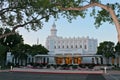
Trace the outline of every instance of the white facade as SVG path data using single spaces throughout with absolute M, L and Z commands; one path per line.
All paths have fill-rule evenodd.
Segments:
M 46 42 L 46 47 L 49 51 L 49 54 L 83 54 L 81 55 L 87 54 L 85 55 L 90 54 L 96 54 L 97 50 L 97 44 L 98 46 L 97 39 L 91 39 L 88 37 L 82 37 L 74 38 L 76 37 L 70 38 L 65 38 L 58 36 L 57 35 L 57 31 L 55 23 L 52 25 L 51 32 L 51 34 L 47 37 Z

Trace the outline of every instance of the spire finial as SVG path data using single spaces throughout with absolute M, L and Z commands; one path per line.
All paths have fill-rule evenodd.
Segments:
M 54 22 L 52 26 L 55 27 L 56 27 L 55 22 Z

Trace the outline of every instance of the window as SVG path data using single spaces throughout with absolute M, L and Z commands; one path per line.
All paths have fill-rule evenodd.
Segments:
M 73 48 L 73 45 L 71 45 L 71 48 Z
M 56 46 L 53 47 L 56 49 Z
M 77 44 L 76 47 L 77 49 Z
M 49 49 L 49 46 L 46 47 Z
M 60 46 L 57 47 L 60 48 Z
M 80 45 L 80 48 L 82 48 L 82 45 Z
M 85 44 L 84 48 L 87 49 L 87 46 Z
M 64 45 L 61 47 L 64 48 Z
M 67 44 L 67 48 L 70 48 L 68 46 Z

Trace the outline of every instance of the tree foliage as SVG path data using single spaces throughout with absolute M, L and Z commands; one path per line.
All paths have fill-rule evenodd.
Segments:
M 6 54 L 5 54 L 7 50 L 6 47 L 0 44 L 0 65 L 4 65 L 4 62 L 6 58 Z
M 59 5 L 59 9 L 63 11 L 64 12 L 60 12 L 62 13 L 69 19 L 71 19 L 71 17 L 77 17 L 79 16 L 84 18 L 83 15 L 85 16 L 85 15 L 90 13 L 90 16 L 93 16 L 95 20 L 94 26 L 95 25 L 96 27 L 100 27 L 103 23 L 104 22 L 114 23 L 118 34 L 118 42 L 120 42 L 120 13 L 119 15 L 120 9 L 120 4 L 118 2 L 114 3 L 111 3 L 109 2 L 105 4 L 105 3 L 103 4 L 102 2 L 104 1 L 100 0 L 70 0 L 72 1 L 64 0 L 55 0 L 57 5 L 58 3 Z M 80 15 L 80 12 L 82 12 L 82 15 Z M 88 8 L 91 8 L 89 11 Z M 64 6 L 65 1 L 66 3 Z M 95 8 L 98 7 L 100 8 Z M 58 1 L 60 2 L 57 2 Z
M 106 58 L 113 57 L 115 56 L 114 49 L 114 43 L 110 41 L 103 41 L 105 42 L 101 42 L 98 48 L 97 54 L 100 54 L 106 57 Z
M 30 53 L 31 46 L 27 44 L 18 44 L 13 48 L 12 52 L 12 56 L 13 54 L 15 58 L 18 58 L 22 60 L 22 59 L 26 59 L 28 54 Z
M 16 33 L 16 34 L 5 37 L 1 38 L 0 41 L 0 61 L 4 66 L 6 59 L 6 55 L 8 51 L 12 51 L 12 48 L 16 46 L 17 44 L 22 43 L 23 43 L 23 39 L 21 35 L 18 34 L 20 33 Z M 0 35 L 11 32 L 12 31 L 8 28 L 2 29 L 4 28 L 0 28 Z
M 16 59 L 18 59 L 16 58 L 23 60 L 25 60 L 29 55 L 33 56 L 39 54 L 47 54 L 48 51 L 44 46 L 40 45 L 35 45 L 31 46 L 27 44 L 19 44 L 15 46 L 12 51 L 12 56 L 13 54 Z
M 115 47 L 115 51 L 119 56 L 120 54 L 120 44 L 119 41 Z
M 23 39 L 21 35 L 18 35 L 20 34 L 16 32 L 14 35 L 9 35 L 11 36 L 4 37 L 0 39 L 0 43 L 6 47 L 11 49 L 15 46 L 20 43 L 23 43 Z M 7 34 L 5 33 L 10 33 L 12 31 L 8 28 L 4 28 L 6 29 L 0 28 L 0 35 Z
M 120 22 L 120 16 L 119 11 L 120 13 L 120 4 L 118 2 L 114 3 L 111 3 L 109 2 L 105 4 L 102 4 L 103 1 L 101 0 L 69 0 L 71 1 L 67 0 L 51 0 L 56 2 L 53 3 L 58 4 L 58 6 L 57 6 L 61 11 L 60 13 L 65 17 L 68 19 L 72 20 L 72 19 L 77 17 L 79 16 L 83 18 L 87 15 L 85 14 L 90 14 L 91 17 L 92 15 L 95 19 L 95 23 L 94 23 L 96 27 L 101 27 L 99 26 L 103 24 L 103 22 L 106 22 L 113 23 L 113 21 L 112 17 L 109 13 L 109 10 L 104 9 L 103 7 L 99 8 L 95 8 L 95 6 L 101 7 L 98 5 L 101 4 L 109 8 L 110 8 L 115 11 L 117 17 Z M 99 3 L 95 5 L 94 3 Z M 90 10 L 88 9 L 91 8 Z
M 30 55 L 31 54 L 33 56 L 39 54 L 47 54 L 49 52 L 44 46 L 40 45 L 33 45 L 31 51 Z
M 12 32 L 9 34 L 4 35 L 0 36 L 0 38 L 6 36 L 13 34 L 17 28 L 22 27 L 26 28 L 28 30 L 33 30 L 35 31 L 41 29 L 43 25 L 43 20 L 48 21 L 51 16 L 56 17 L 54 18 L 59 18 L 59 16 L 63 16 L 63 17 L 68 19 L 68 21 L 72 21 L 70 20 L 74 19 L 79 16 L 83 18 L 85 18 L 86 14 L 89 14 L 95 18 L 95 23 L 94 23 L 96 27 L 102 26 L 103 22 L 107 22 L 112 23 L 114 22 L 118 33 L 118 40 L 120 43 L 120 13 L 119 15 L 120 9 L 120 5 L 118 2 L 114 3 L 111 3 L 109 2 L 105 4 L 101 3 L 104 1 L 100 0 L 17 0 L 19 1 L 13 0 L 1 0 L 0 3 L 0 22 L 2 26 L 10 26 L 8 27 L 12 28 Z M 99 7 L 101 8 L 96 8 L 96 6 Z M 90 10 L 87 8 L 91 8 Z
M 12 29 L 12 32 L 10 34 L 2 35 L 1 37 L 7 36 L 13 34 L 14 34 L 15 30 L 20 27 L 23 27 L 28 30 L 33 30 L 35 31 L 41 29 L 43 25 L 42 20 L 48 21 L 49 18 L 52 14 L 55 17 L 58 10 L 54 8 L 53 4 L 50 3 L 49 0 L 16 0 L 18 1 L 14 0 L 1 0 L 0 3 L 0 22 L 2 27 L 7 26 Z

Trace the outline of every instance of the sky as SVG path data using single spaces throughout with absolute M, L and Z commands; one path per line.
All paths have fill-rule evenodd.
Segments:
M 64 38 L 65 37 L 77 37 L 75 38 L 80 37 L 85 37 L 89 36 L 89 38 L 93 38 L 98 40 L 98 44 L 104 41 L 111 41 L 115 43 L 116 44 L 118 40 L 117 39 L 117 32 L 114 24 L 109 24 L 108 22 L 102 23 L 104 24 L 99 27 L 100 28 L 95 28 L 94 21 L 95 20 L 91 17 L 88 16 L 84 19 L 83 19 L 79 17 L 75 20 L 72 20 L 72 23 L 69 23 L 68 20 L 61 17 L 56 22 L 52 17 L 48 22 L 44 22 L 43 28 L 37 31 L 38 32 L 31 31 L 29 32 L 23 28 L 18 29 L 19 33 L 23 36 L 24 42 L 26 44 L 31 44 L 29 45 L 37 44 L 37 39 L 39 39 L 39 44 L 43 44 L 41 45 L 45 46 L 46 39 L 50 34 L 50 30 L 52 27 L 53 23 L 57 24 L 56 25 L 57 32 L 57 36 L 60 36 Z M 114 1 L 118 1 L 116 0 L 105 0 L 104 4 L 105 2 Z

